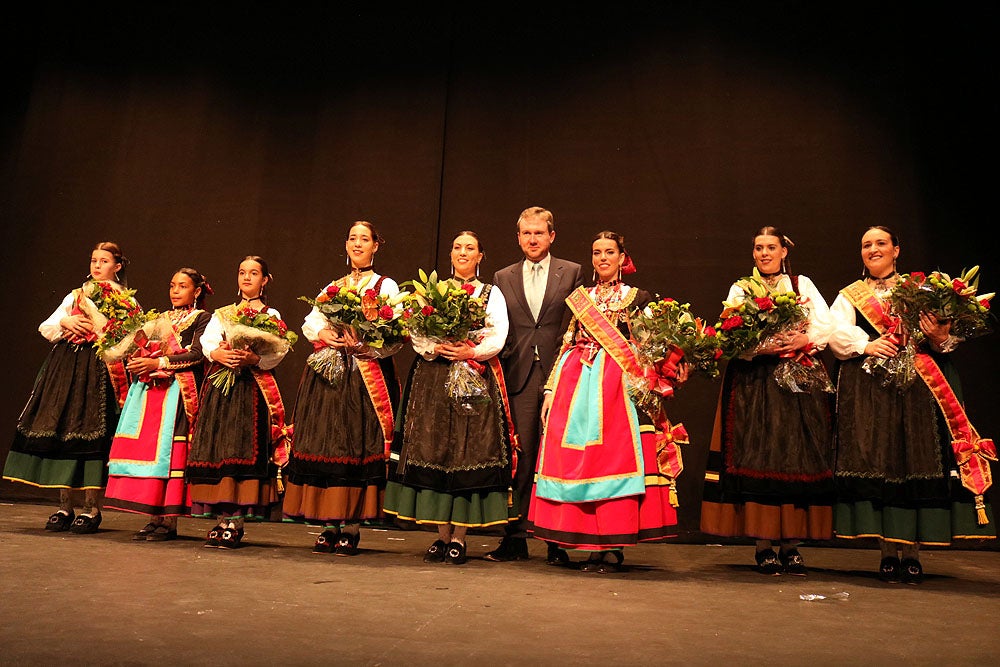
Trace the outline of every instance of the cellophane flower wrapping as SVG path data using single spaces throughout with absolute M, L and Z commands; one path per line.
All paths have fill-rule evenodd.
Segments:
M 337 348 L 324 346 L 310 354 L 305 361 L 307 365 L 330 385 L 337 387 L 341 386 L 346 375 L 346 364 L 343 352 Z
M 491 401 L 488 383 L 480 371 L 467 361 L 455 361 L 450 364 L 445 386 L 447 394 L 455 409 L 459 414 L 471 415 L 480 413 Z
M 403 285 L 412 287 L 413 292 L 406 300 L 403 315 L 411 337 L 418 341 L 423 340 L 436 343 L 462 343 L 474 345 L 480 341 L 489 325 L 485 301 L 480 297 L 474 296 L 475 288 L 468 284 L 463 285 L 451 280 L 439 281 L 435 270 L 428 274 L 420 270 L 418 280 L 409 281 Z M 464 414 L 473 414 L 482 410 L 490 401 L 488 382 L 482 375 L 486 368 L 473 360 L 452 361 L 445 385 L 445 392 L 457 411 Z
M 641 309 L 632 310 L 629 317 L 633 343 L 643 371 L 641 376 L 629 373 L 626 378 L 626 386 L 636 405 L 652 417 L 659 410 L 662 400 L 671 396 L 675 387 L 679 362 L 687 363 L 692 371 L 710 378 L 718 377 L 718 360 L 723 356 L 716 329 L 692 314 L 689 304 L 679 302 L 669 297 L 651 302 Z
M 270 314 L 265 310 L 258 310 L 245 306 L 220 319 L 225 332 L 225 339 L 232 350 L 251 350 L 259 356 L 287 353 L 298 340 L 298 336 L 288 328 L 284 321 Z M 240 370 L 222 366 L 208 376 L 215 387 L 221 390 L 224 395 L 228 396 Z
M 764 283 L 755 268 L 753 275 L 738 280 L 736 284 L 742 289 L 743 294 L 731 302 L 723 302 L 724 308 L 716 325 L 724 358 L 732 359 L 748 355 L 752 356 L 772 348 L 788 334 L 807 331 L 809 325 L 808 312 L 808 299 L 801 297 L 794 292 L 775 292 Z M 812 350 L 800 350 L 780 362 L 772 375 L 777 383 L 787 390 L 796 393 L 817 390 L 832 392 L 833 387 L 822 363 L 811 355 Z

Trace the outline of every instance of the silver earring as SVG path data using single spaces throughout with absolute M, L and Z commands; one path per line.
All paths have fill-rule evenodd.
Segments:
M 477 262 L 476 268 L 476 272 L 475 274 L 477 278 L 479 277 L 480 273 L 480 266 Z
M 453 263 L 451 263 L 451 276 L 454 278 L 456 274 L 455 268 Z
M 345 262 L 347 267 L 350 268 L 351 264 L 350 263 L 350 258 L 349 256 L 344 259 L 346 260 Z
M 596 268 L 592 273 L 592 282 L 597 283 Z

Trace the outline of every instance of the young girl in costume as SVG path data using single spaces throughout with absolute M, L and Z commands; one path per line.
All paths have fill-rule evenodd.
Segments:
M 200 340 L 211 316 L 202 308 L 211 289 L 203 275 L 193 268 L 181 268 L 170 278 L 169 295 L 172 308 L 144 326 L 136 335 L 137 348 L 125 366 L 133 379 L 111 447 L 106 507 L 149 515 L 149 522 L 133 535 L 133 540 L 165 541 L 177 538 L 177 517 L 189 515 L 190 505 L 184 472 L 188 451 L 189 432 L 198 411 L 198 388 L 203 377 L 204 363 Z
M 361 521 L 381 519 L 386 477 L 387 450 L 392 436 L 399 389 L 391 356 L 399 347 L 380 350 L 371 349 L 358 339 L 357 332 L 348 327 L 335 328 L 315 306 L 305 319 L 302 331 L 318 350 L 327 347 L 342 355 L 348 370 L 342 383 L 331 384 L 309 365 L 304 371 L 295 404 L 295 445 L 288 468 L 288 484 L 283 509 L 286 520 L 300 521 L 325 527 L 313 546 L 313 552 L 347 556 L 357 555 Z M 330 290 L 355 289 L 360 295 L 370 289 L 385 297 L 393 297 L 400 291 L 396 282 L 373 271 L 374 256 L 385 241 L 370 222 L 358 221 L 350 228 L 346 242 L 350 273 L 330 283 L 320 295 Z
M 59 306 L 37 329 L 53 345 L 35 381 L 31 395 L 18 420 L 15 437 L 2 474 L 5 479 L 41 487 L 59 489 L 59 510 L 49 517 L 45 530 L 95 534 L 101 521 L 100 493 L 107 481 L 107 456 L 127 387 L 124 368 L 120 362 L 105 364 L 95 355 L 95 345 L 107 319 L 100 311 L 104 293 L 122 291 L 127 260 L 116 242 L 102 242 L 95 245 L 90 258 L 90 275 L 84 285 L 68 294 Z M 83 506 L 79 515 L 74 514 L 73 490 L 84 490 Z
M 247 257 L 238 265 L 238 302 L 216 310 L 201 339 L 202 353 L 213 362 L 209 379 L 203 386 L 199 417 L 193 434 L 187 469 L 193 516 L 216 519 L 217 525 L 208 532 L 205 547 L 236 548 L 242 545 L 245 520 L 266 520 L 279 498 L 276 466 L 271 455 L 284 453 L 285 425 L 284 407 L 272 369 L 278 365 L 291 347 L 273 335 L 256 335 L 237 326 L 237 319 L 250 320 L 259 315 L 269 316 L 272 323 L 283 329 L 280 313 L 266 304 L 266 289 L 273 279 L 265 259 L 256 255 Z M 231 381 L 229 386 L 219 380 L 229 374 Z

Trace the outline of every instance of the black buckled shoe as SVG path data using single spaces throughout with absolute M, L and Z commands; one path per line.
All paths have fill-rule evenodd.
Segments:
M 221 545 L 221 540 L 225 527 L 221 525 L 218 525 L 214 527 L 207 533 L 206 540 L 203 546 L 205 548 L 217 548 Z
M 440 563 L 445 561 L 445 553 L 448 547 L 442 540 L 436 540 L 427 550 L 423 558 L 423 562 L 434 563 Z
M 773 549 L 766 549 L 761 551 L 756 552 L 755 557 L 758 571 L 763 574 L 768 575 L 778 575 L 782 573 L 783 568 L 782 564 L 779 560 L 777 555 Z
M 896 557 L 885 557 L 881 559 L 878 572 L 878 578 L 882 581 L 888 583 L 899 583 L 901 579 L 901 565 L 900 560 Z
M 456 541 L 452 541 L 447 547 L 445 555 L 445 562 L 454 565 L 461 565 L 467 563 L 466 549 L 465 545 Z
M 176 528 L 169 528 L 168 526 L 161 524 L 154 529 L 146 538 L 147 541 L 154 542 L 159 542 L 175 540 L 178 534 Z
M 526 538 L 522 538 L 506 536 L 501 539 L 497 549 L 487 552 L 484 556 L 484 560 L 495 562 L 507 562 L 519 560 L 527 560 L 529 557 Z
M 220 540 L 219 549 L 235 549 L 242 546 L 242 539 L 244 535 L 244 529 L 242 528 L 226 528 L 223 532 Z
M 900 564 L 900 568 L 901 581 L 908 584 L 915 585 L 922 583 L 923 579 L 923 572 L 921 564 L 918 560 L 910 558 L 903 558 Z
M 551 566 L 564 567 L 569 566 L 571 562 L 567 552 L 556 544 L 549 542 L 551 543 L 547 543 L 547 549 L 546 564 Z
M 318 554 L 328 554 L 333 553 L 338 539 L 338 533 L 332 530 L 324 530 L 317 538 L 313 547 L 312 552 Z
M 149 522 L 142 528 L 134 533 L 131 539 L 134 541 L 146 541 L 147 537 L 155 531 L 160 524 Z
M 84 514 L 78 515 L 69 528 L 70 532 L 77 534 L 92 534 L 98 532 L 98 528 L 102 521 L 102 516 L 99 511 L 95 516 L 91 516 Z
M 779 559 L 783 567 L 786 574 L 798 576 L 806 576 L 807 570 L 804 564 L 804 559 L 795 547 L 786 551 L 782 550 L 779 554 Z
M 354 556 L 359 554 L 358 544 L 360 539 L 360 533 L 341 533 L 334 547 L 333 554 L 337 556 Z
M 62 532 L 69 530 L 76 516 L 71 508 L 68 513 L 62 510 L 56 512 L 49 517 L 45 526 L 45 531 Z

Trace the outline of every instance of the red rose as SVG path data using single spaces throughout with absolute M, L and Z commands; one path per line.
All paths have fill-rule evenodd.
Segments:
M 716 360 L 720 359 L 723 355 L 723 350 L 720 348 L 716 348 L 715 353 L 714 351 L 713 359 Z
M 990 301 L 988 300 L 982 300 L 978 303 L 987 310 L 991 309 L 990 308 Z
M 707 326 L 704 330 L 704 335 L 709 337 L 713 337 L 717 335 L 715 328 L 711 326 Z
M 374 289 L 367 289 L 365 292 L 365 296 L 371 298 L 377 298 L 378 294 Z
M 387 320 L 392 319 L 394 312 L 393 308 L 388 305 L 383 305 L 378 312 L 380 318 Z
M 340 287 L 336 285 L 331 285 L 326 288 L 326 293 L 330 296 L 335 296 L 340 292 Z
M 423 316 L 428 316 L 434 313 L 435 311 L 434 307 L 428 304 L 423 307 L 420 312 Z
M 277 325 L 280 336 L 284 336 L 287 332 L 287 325 L 282 320 L 278 320 Z
M 743 324 L 743 319 L 740 315 L 735 315 L 730 317 L 723 321 L 721 327 L 723 331 L 729 331 L 738 327 Z
M 922 272 L 912 272 L 910 275 L 910 279 L 914 281 L 918 286 L 923 284 L 926 280 L 926 275 Z
M 472 285 L 467 283 L 462 285 L 462 289 L 469 295 L 473 295 L 475 291 L 475 287 Z
M 405 308 L 402 314 L 403 319 L 409 319 L 411 318 L 413 314 L 413 310 L 410 308 Z
M 754 300 L 759 309 L 766 311 L 772 309 L 774 304 L 770 297 L 758 297 L 753 299 Z
M 952 281 L 952 287 L 955 292 L 959 292 L 967 287 L 967 285 L 957 278 Z
M 668 297 L 664 299 L 664 302 L 671 303 L 675 301 L 673 298 L 670 298 Z

